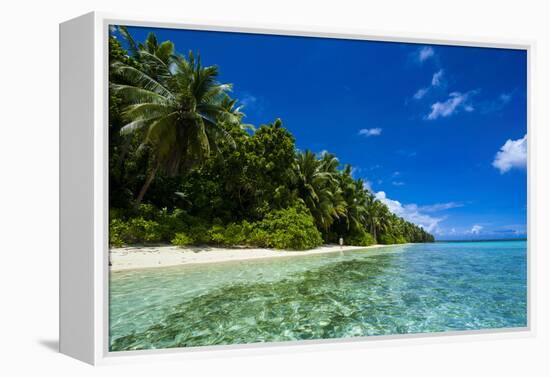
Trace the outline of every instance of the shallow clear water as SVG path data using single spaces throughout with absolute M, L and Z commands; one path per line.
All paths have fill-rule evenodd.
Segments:
M 376 335 L 519 327 L 526 326 L 527 316 L 526 241 L 521 241 L 422 244 L 363 250 L 334 254 L 189 266 L 184 266 L 117 272 L 111 273 L 110 288 L 110 347 L 112 351 L 328 338 Z

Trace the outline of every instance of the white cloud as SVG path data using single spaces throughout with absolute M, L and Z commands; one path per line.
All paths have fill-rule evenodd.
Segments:
M 504 145 L 500 149 L 495 156 L 495 158 L 492 164 L 495 168 L 499 169 L 500 173 L 503 174 L 514 168 L 525 168 L 527 160 L 527 134 L 523 138 L 516 140 L 508 139 Z
M 425 97 L 428 93 L 432 87 L 438 87 L 442 85 L 443 83 L 443 73 L 445 72 L 441 69 L 433 74 L 431 82 L 431 86 L 426 87 L 418 89 L 417 92 L 413 95 L 413 99 L 418 100 L 419 100 Z
M 434 232 L 437 228 L 439 223 L 445 219 L 443 218 L 438 218 L 422 213 L 418 206 L 415 204 L 402 205 L 399 201 L 388 198 L 384 191 L 380 191 L 375 194 L 376 198 L 386 205 L 391 212 L 421 227 L 429 232 Z
M 359 130 L 358 134 L 362 136 L 368 137 L 373 136 L 377 136 L 381 135 L 382 131 L 382 129 L 380 128 L 373 128 L 369 129 L 363 129 Z
M 255 104 L 258 100 L 256 96 L 246 93 L 240 101 L 241 104 L 246 108 L 246 107 L 250 107 Z
M 267 105 L 265 98 L 261 96 L 257 96 L 247 91 L 243 91 L 236 94 L 237 98 L 239 98 L 239 102 L 238 104 L 243 110 L 246 115 L 254 114 L 256 115 L 262 115 Z
M 466 93 L 455 92 L 449 93 L 449 98 L 443 102 L 437 102 L 431 105 L 431 112 L 425 118 L 429 120 L 434 120 L 443 117 L 448 117 L 459 111 L 460 109 L 464 109 L 465 111 L 470 112 L 474 110 L 474 107 L 468 102 L 470 98 L 476 91 L 470 91 Z
M 474 224 L 469 232 L 469 233 L 477 235 L 480 233 L 483 228 L 483 226 L 479 225 L 476 224 L 475 226 Z
M 413 96 L 414 99 L 419 100 L 421 99 L 428 93 L 429 89 L 430 88 L 420 88 Z
M 435 55 L 435 52 L 433 48 L 428 46 L 424 46 L 424 47 L 418 49 L 417 56 L 419 62 L 422 63 Z
M 502 93 L 499 97 L 499 101 L 504 104 L 507 104 L 512 99 L 512 95 L 508 93 Z
M 496 99 L 483 103 L 481 109 L 482 113 L 486 113 L 485 114 L 499 111 L 506 107 L 511 101 L 513 97 L 512 91 L 509 93 L 501 93 Z
M 437 212 L 454 208 L 464 207 L 462 203 L 452 202 L 447 202 L 445 203 L 438 203 L 430 205 L 426 205 L 418 207 L 420 211 L 427 212 Z
M 443 75 L 444 71 L 442 69 L 433 74 L 432 80 L 431 82 L 432 86 L 436 86 L 436 87 L 441 85 L 443 81 Z
M 373 192 L 372 185 L 372 184 L 369 180 L 365 179 L 363 179 L 363 188 L 371 192 Z

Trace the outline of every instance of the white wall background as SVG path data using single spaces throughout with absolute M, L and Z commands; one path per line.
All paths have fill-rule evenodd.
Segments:
M 535 376 L 550 375 L 549 286 L 550 282 L 548 218 L 542 214 L 549 211 L 549 110 L 550 29 L 548 25 L 549 12 L 544 1 L 470 1 L 356 1 L 340 0 L 331 2 L 286 0 L 253 1 L 237 0 L 174 1 L 112 0 L 87 0 L 60 2 L 19 0 L 5 1 L 1 4 L 0 113 L 0 264 L 1 293 L 0 320 L 0 372 L 3 376 L 54 374 L 76 376 L 100 375 L 165 376 L 177 374 L 208 376 L 289 376 L 293 375 L 341 376 L 349 374 L 447 376 Z M 536 338 L 469 342 L 436 343 L 351 350 L 217 359 L 93 368 L 54 352 L 57 346 L 58 314 L 58 23 L 92 10 L 99 10 L 212 21 L 223 20 L 359 28 L 367 30 L 453 35 L 533 39 L 537 41 L 534 121 L 538 148 L 535 158 L 539 165 L 533 179 L 538 195 L 533 202 L 536 212 L 536 223 L 533 230 L 536 235 L 537 307 L 537 334 Z

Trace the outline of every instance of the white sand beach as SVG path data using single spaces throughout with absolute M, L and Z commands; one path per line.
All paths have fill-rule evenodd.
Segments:
M 291 251 L 261 248 L 227 248 L 203 246 L 205 247 L 191 246 L 183 248 L 167 245 L 165 246 L 138 246 L 119 248 L 114 248 L 110 250 L 111 271 L 173 266 L 248 260 L 270 258 L 291 257 L 330 253 L 338 253 L 342 251 L 384 247 L 386 245 L 374 245 L 366 247 L 362 246 L 351 246 L 325 245 L 314 249 L 303 251 Z

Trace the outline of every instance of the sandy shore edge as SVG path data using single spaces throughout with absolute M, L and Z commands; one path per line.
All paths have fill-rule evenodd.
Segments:
M 110 271 L 117 271 L 137 269 L 199 264 L 249 260 L 271 258 L 292 257 L 331 253 L 338 253 L 342 251 L 385 247 L 388 245 L 352 246 L 325 245 L 306 251 L 291 251 L 261 248 L 244 248 L 200 247 L 191 246 L 183 248 L 168 245 L 164 246 L 136 246 L 110 249 Z

